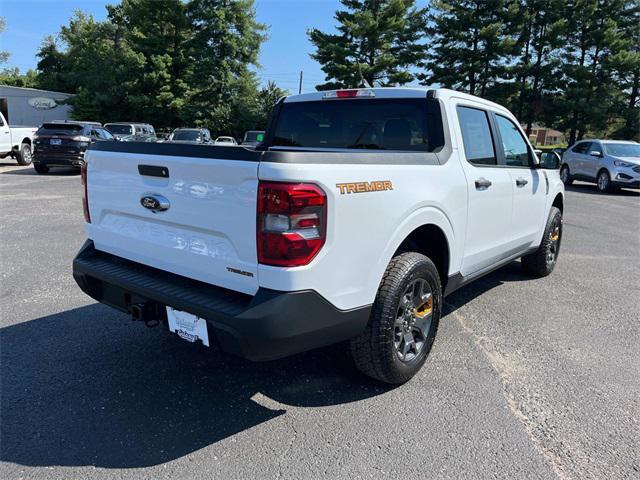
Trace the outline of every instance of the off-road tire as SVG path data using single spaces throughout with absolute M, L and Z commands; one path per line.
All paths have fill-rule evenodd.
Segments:
M 539 277 L 543 277 L 552 273 L 556 265 L 562 238 L 562 212 L 557 208 L 552 206 L 545 228 L 542 240 L 540 245 L 536 251 L 521 258 L 522 266 L 525 272 L 531 275 Z M 554 257 L 553 262 L 549 262 L 549 255 L 551 250 L 555 245 Z M 559 238 L 555 241 L 552 239 L 555 228 L 558 227 Z
M 363 333 L 350 341 L 351 354 L 358 369 L 366 375 L 385 383 L 394 384 L 404 384 L 417 373 L 423 365 L 429 353 L 436 335 L 442 306 L 442 290 L 438 270 L 430 258 L 415 252 L 405 252 L 394 257 L 386 269 L 373 305 L 368 325 Z M 405 289 L 418 278 L 425 279 L 431 289 L 433 301 L 432 306 L 431 323 L 424 344 L 416 358 L 409 362 L 402 361 L 398 355 L 394 341 L 394 327 L 400 302 L 405 293 Z
M 34 167 L 35 171 L 39 174 L 47 174 L 49 171 L 49 167 L 45 166 L 46 165 L 35 164 Z
M 22 143 L 20 149 L 15 153 L 16 160 L 19 165 L 26 166 L 30 165 L 32 161 L 32 153 L 31 146 L 26 143 Z

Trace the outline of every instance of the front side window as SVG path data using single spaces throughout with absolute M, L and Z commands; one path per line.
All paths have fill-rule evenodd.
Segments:
M 444 145 L 439 103 L 423 99 L 341 99 L 304 102 L 283 103 L 277 118 L 271 146 L 331 149 L 360 149 L 419 152 L 431 152 Z
M 465 153 L 467 161 L 473 164 L 480 165 L 496 165 L 497 163 L 488 117 L 486 112 L 475 108 L 458 106 L 457 110 L 462 134 Z
M 590 146 L 592 142 L 581 142 L 572 148 L 573 152 L 581 154 L 585 154 Z
M 496 120 L 502 141 L 502 146 L 504 153 L 507 166 L 520 166 L 527 167 L 531 166 L 531 155 L 527 144 L 516 125 L 509 119 L 500 115 L 496 115 Z

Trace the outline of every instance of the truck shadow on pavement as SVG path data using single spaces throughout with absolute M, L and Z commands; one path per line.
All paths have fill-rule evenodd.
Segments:
M 92 304 L 0 329 L 0 372 L 2 383 L 0 410 L 0 460 L 28 466 L 93 466 L 107 468 L 129 468 L 153 466 L 179 458 L 241 432 L 285 414 L 288 406 L 312 408 L 353 402 L 383 394 L 393 388 L 375 383 L 360 375 L 350 361 L 343 344 L 267 363 L 251 363 L 199 345 L 191 345 L 158 328 L 150 329 L 103 305 Z M 448 297 L 443 316 L 481 294 L 505 282 L 525 280 L 518 262 L 513 263 Z
M 287 406 L 315 407 L 352 402 L 384 393 L 388 389 L 360 376 L 350 362 L 343 347 L 332 347 L 269 363 L 251 363 L 199 345 L 188 344 L 158 328 L 150 329 L 103 305 L 93 304 L 3 328 L 0 332 L 0 372 L 2 383 L 0 410 L 0 460 L 30 466 L 76 466 L 91 465 L 107 468 L 128 468 L 158 465 L 178 458 L 284 414 Z
M 0 174 L 5 175 L 35 176 L 45 178 L 48 176 L 56 177 L 54 176 L 80 176 L 80 171 L 79 169 L 63 167 L 59 168 L 52 168 L 48 173 L 44 174 L 38 174 L 32 166 L 28 167 L 23 166 L 14 170 L 4 170 L 0 171 Z M 1 164 L 0 162 L 0 167 L 5 166 L 9 166 L 6 164 Z

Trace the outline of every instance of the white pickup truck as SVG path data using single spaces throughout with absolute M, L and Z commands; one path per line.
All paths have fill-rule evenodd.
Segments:
M 32 151 L 33 137 L 38 128 L 32 127 L 25 127 L 9 126 L 4 116 L 0 112 L 0 158 L 4 158 L 8 156 L 14 157 L 19 165 L 29 165 L 32 160 Z
M 500 105 L 451 90 L 375 88 L 311 93 L 283 98 L 274 108 L 263 143 L 254 150 L 201 145 L 104 142 L 88 148 L 83 176 L 86 231 L 89 238 L 74 260 L 73 273 L 78 285 L 90 296 L 151 325 L 161 323 L 186 340 L 218 345 L 252 360 L 266 360 L 348 340 L 355 363 L 367 375 L 394 385 L 407 381 L 422 367 L 434 341 L 445 294 L 519 257 L 526 272 L 539 276 L 550 275 L 557 261 L 562 234 L 563 186 L 558 173 L 560 158 L 554 153 L 537 158 L 513 115 Z

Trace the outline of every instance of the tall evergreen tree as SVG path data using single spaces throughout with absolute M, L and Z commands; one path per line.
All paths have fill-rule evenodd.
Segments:
M 56 91 L 74 93 L 77 86 L 71 84 L 70 79 L 71 74 L 70 69 L 70 62 L 68 56 L 60 50 L 54 36 L 46 36 L 35 56 L 38 60 L 37 67 L 39 88 Z
M 425 49 L 427 58 L 424 64 L 425 72 L 419 76 L 423 84 L 438 84 L 444 87 L 453 88 L 496 100 L 501 98 L 508 67 L 517 51 L 518 14 L 519 10 L 516 0 L 438 0 L 433 3 L 429 17 L 430 25 L 429 30 L 430 40 Z
M 257 94 L 258 81 L 249 69 L 249 65 L 257 65 L 260 46 L 265 39 L 266 26 L 257 22 L 253 0 L 192 0 L 186 7 L 192 30 L 192 36 L 190 40 L 190 53 L 193 66 L 187 81 L 192 89 L 183 110 L 186 116 L 200 125 L 206 125 L 215 131 L 229 131 L 234 121 L 231 114 L 248 98 Z
M 121 5 L 108 7 L 109 19 L 116 27 L 119 45 L 125 42 L 135 51 L 143 55 L 145 60 L 140 85 L 142 103 L 140 107 L 149 118 L 153 118 L 160 124 L 168 126 L 178 126 L 188 89 L 185 79 L 188 73 L 190 64 L 187 44 L 190 34 L 190 27 L 186 14 L 186 5 L 179 0 L 124 0 Z
M 516 83 L 517 94 L 512 106 L 517 116 L 525 125 L 527 136 L 531 133 L 534 120 L 550 122 L 554 122 L 554 109 L 548 107 L 561 83 L 557 71 L 560 63 L 559 52 L 564 43 L 566 31 L 565 0 L 524 0 L 521 4 L 519 19 L 521 27 L 517 45 L 519 51 L 518 62 L 512 67 Z
M 622 47 L 610 60 L 613 76 L 619 88 L 619 94 L 616 111 L 620 111 L 621 119 L 621 125 L 612 133 L 616 138 L 640 140 L 640 0 L 630 0 L 625 3 L 623 14 L 618 18 L 619 25 L 624 43 Z
M 338 33 L 332 34 L 323 32 L 317 29 L 312 29 L 307 33 L 316 50 L 311 56 L 321 64 L 328 83 L 316 86 L 319 90 L 333 88 L 355 87 L 361 85 L 363 79 L 372 85 L 386 86 L 407 84 L 414 79 L 412 70 L 422 57 L 426 9 L 417 8 L 414 0 L 340 0 L 345 9 L 336 12 L 335 17 L 338 23 Z
M 567 3 L 567 44 L 562 55 L 562 66 L 561 71 L 565 87 L 557 105 L 562 114 L 559 126 L 569 132 L 569 144 L 582 138 L 588 132 L 604 134 L 615 115 L 615 100 L 619 89 L 614 77 L 615 68 L 611 60 L 624 50 L 627 42 L 624 38 L 624 33 L 617 23 L 625 9 L 625 0 L 574 0 Z

